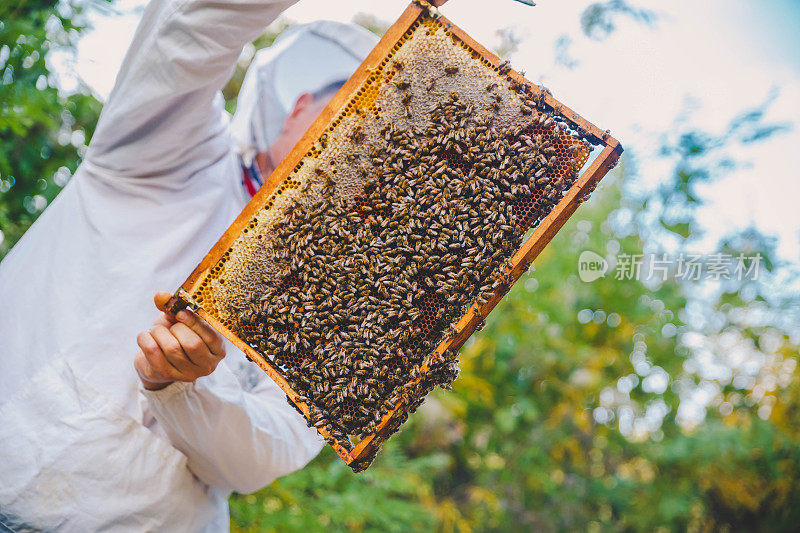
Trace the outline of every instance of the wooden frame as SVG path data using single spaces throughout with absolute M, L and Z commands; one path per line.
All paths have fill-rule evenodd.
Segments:
M 183 284 L 170 302 L 169 307 L 175 312 L 181 308 L 195 305 L 191 296 L 274 192 L 285 180 L 359 88 L 420 16 L 431 14 L 453 35 L 497 68 L 502 61 L 445 18 L 433 7 L 423 0 L 414 0 L 342 88 L 284 160 L 278 166 L 265 183 Z M 554 208 L 538 225 L 512 258 L 511 267 L 507 272 L 511 281 L 481 306 L 474 303 L 455 325 L 456 335 L 438 346 L 435 351 L 439 354 L 460 348 L 507 291 L 520 277 L 578 207 L 582 198 L 590 193 L 601 179 L 616 163 L 623 151 L 619 142 L 559 102 L 546 90 L 530 83 L 520 74 L 512 70 L 507 75 L 511 80 L 530 86 L 534 95 L 540 98 L 573 127 L 585 134 L 590 141 L 603 146 L 602 150 Z M 258 353 L 213 315 L 199 306 L 197 313 L 230 340 L 273 379 L 305 416 L 309 416 L 308 406 L 297 400 L 298 395 L 271 362 Z M 372 434 L 365 437 L 349 451 L 337 443 L 331 444 L 344 462 L 352 466 L 371 460 L 377 447 L 391 432 L 391 422 L 403 405 L 399 405 L 384 415 Z M 324 428 L 318 428 L 323 437 L 331 437 Z M 417 382 L 424 377 L 427 369 L 424 365 Z

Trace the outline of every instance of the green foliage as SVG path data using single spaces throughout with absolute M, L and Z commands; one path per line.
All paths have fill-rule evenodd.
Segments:
M 366 530 L 396 532 L 429 530 L 435 525 L 435 518 L 423 502 L 433 502 L 432 490 L 426 480 L 426 472 L 437 468 L 443 460 L 434 456 L 409 460 L 394 444 L 387 447 L 380 461 L 358 478 L 359 482 L 353 484 L 353 472 L 327 447 L 310 466 L 295 474 L 276 481 L 268 488 L 255 495 L 231 497 L 231 517 L 238 531 L 313 531 L 329 528 L 335 529 L 344 528 L 354 531 Z
M 86 23 L 82 15 L 88 3 L 81 1 L 28 0 L 4 3 L 0 9 L 0 123 L 0 259 L 9 250 L 64 185 L 77 167 L 91 136 L 101 108 L 96 99 L 83 91 L 67 95 L 60 93 L 55 75 L 50 70 L 47 57 L 55 52 L 68 53 Z
M 596 40 L 603 40 L 616 30 L 617 24 L 616 19 L 620 16 L 625 16 L 637 22 L 646 24 L 653 25 L 659 16 L 651 10 L 635 7 L 625 0 L 604 0 L 606 1 L 593 3 L 583 11 L 580 21 L 583 32 L 589 37 Z

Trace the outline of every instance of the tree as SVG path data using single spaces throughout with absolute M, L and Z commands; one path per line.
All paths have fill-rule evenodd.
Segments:
M 85 88 L 70 94 L 64 94 L 59 88 L 58 76 L 52 69 L 50 61 L 54 53 L 70 53 L 79 35 L 86 27 L 85 11 L 92 6 L 103 6 L 103 1 L 81 1 L 29 0 L 5 3 L 0 8 L 0 123 L 0 259 L 8 251 L 67 182 L 77 167 L 89 141 L 102 106 Z

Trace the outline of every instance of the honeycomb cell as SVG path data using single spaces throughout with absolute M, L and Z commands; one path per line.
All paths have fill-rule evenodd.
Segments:
M 455 324 L 473 302 L 501 289 L 506 263 L 521 245 L 521 235 L 544 219 L 573 184 L 591 151 L 584 133 L 567 127 L 556 111 L 537 100 L 431 16 L 420 17 L 350 97 L 304 157 L 272 193 L 232 245 L 191 294 L 191 298 L 277 368 L 297 393 L 308 399 L 309 422 L 349 450 L 353 441 L 372 435 L 382 415 L 400 405 L 402 418 L 437 384 L 454 378 L 453 361 L 443 360 L 425 375 L 424 364 L 453 333 Z

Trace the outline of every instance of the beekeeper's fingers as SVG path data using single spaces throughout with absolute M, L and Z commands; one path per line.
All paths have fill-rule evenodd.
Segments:
M 176 319 L 193 331 L 203 340 L 213 354 L 218 357 L 225 357 L 225 350 L 221 335 L 206 322 L 195 313 L 187 309 L 184 309 L 177 313 Z

